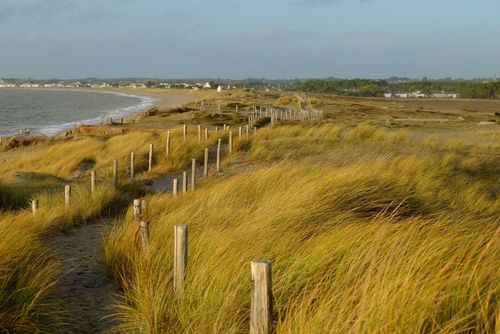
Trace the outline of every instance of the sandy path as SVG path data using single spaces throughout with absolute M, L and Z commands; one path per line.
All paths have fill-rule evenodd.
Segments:
M 70 318 L 73 333 L 101 333 L 112 328 L 116 323 L 109 317 L 112 313 L 112 305 L 117 303 L 119 297 L 115 292 L 114 282 L 107 277 L 101 245 L 106 222 L 100 220 L 94 223 L 75 227 L 66 232 L 59 232 L 51 236 L 49 240 L 56 255 L 60 260 L 63 266 L 64 274 L 59 278 L 56 296 L 64 302 L 63 306 L 66 313 Z

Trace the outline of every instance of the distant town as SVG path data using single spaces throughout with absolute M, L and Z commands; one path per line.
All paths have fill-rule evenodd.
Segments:
M 345 96 L 374 97 L 393 99 L 409 99 L 428 98 L 445 99 L 468 98 L 479 98 L 496 99 L 500 97 L 500 82 L 494 77 L 487 79 L 482 78 L 467 80 L 446 78 L 434 80 L 393 77 L 381 80 L 361 79 L 339 79 L 335 78 L 315 79 L 248 79 L 242 80 L 220 79 L 174 79 L 168 80 L 145 78 L 104 79 L 94 78 L 67 80 L 52 79 L 48 80 L 6 78 L 0 79 L 0 88 L 90 88 L 94 89 L 119 88 L 137 89 L 144 88 L 169 89 L 185 89 L 196 90 L 211 89 L 221 91 L 239 89 L 267 91 L 300 91 L 320 93 L 333 93 Z

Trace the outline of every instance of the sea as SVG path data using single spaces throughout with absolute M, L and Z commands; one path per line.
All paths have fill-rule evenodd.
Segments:
M 111 92 L 98 92 L 78 90 L 56 90 L 9 88 L 0 88 L 0 136 L 5 136 L 19 134 L 20 129 L 30 129 L 32 134 L 51 136 L 55 135 L 66 129 L 72 128 L 75 123 L 84 124 L 97 124 L 111 117 L 115 119 L 132 114 L 150 107 L 154 104 L 154 98 Z

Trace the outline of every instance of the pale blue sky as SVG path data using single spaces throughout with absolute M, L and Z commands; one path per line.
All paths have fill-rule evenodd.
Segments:
M 228 78 L 265 77 L 271 78 L 344 77 L 385 78 L 393 75 L 415 77 L 489 77 L 496 73 L 500 75 L 500 0 L 253 0 L 249 1 L 215 0 L 187 0 L 179 1 L 157 0 L 0 0 L 0 77 L 66 78 L 77 77 L 115 77 L 146 76 L 164 78 L 221 77 Z

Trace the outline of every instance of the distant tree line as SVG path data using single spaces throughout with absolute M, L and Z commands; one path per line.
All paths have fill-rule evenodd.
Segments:
M 352 79 L 353 80 L 296 80 L 288 86 L 288 90 L 330 93 L 347 96 L 372 97 L 382 97 L 384 93 L 395 92 L 412 92 L 419 91 L 429 95 L 434 92 L 443 91 L 450 93 L 457 93 L 462 98 L 485 99 L 497 99 L 500 95 L 500 82 L 479 83 L 459 81 L 427 81 L 427 80 L 396 83 L 389 82 L 386 80 Z

